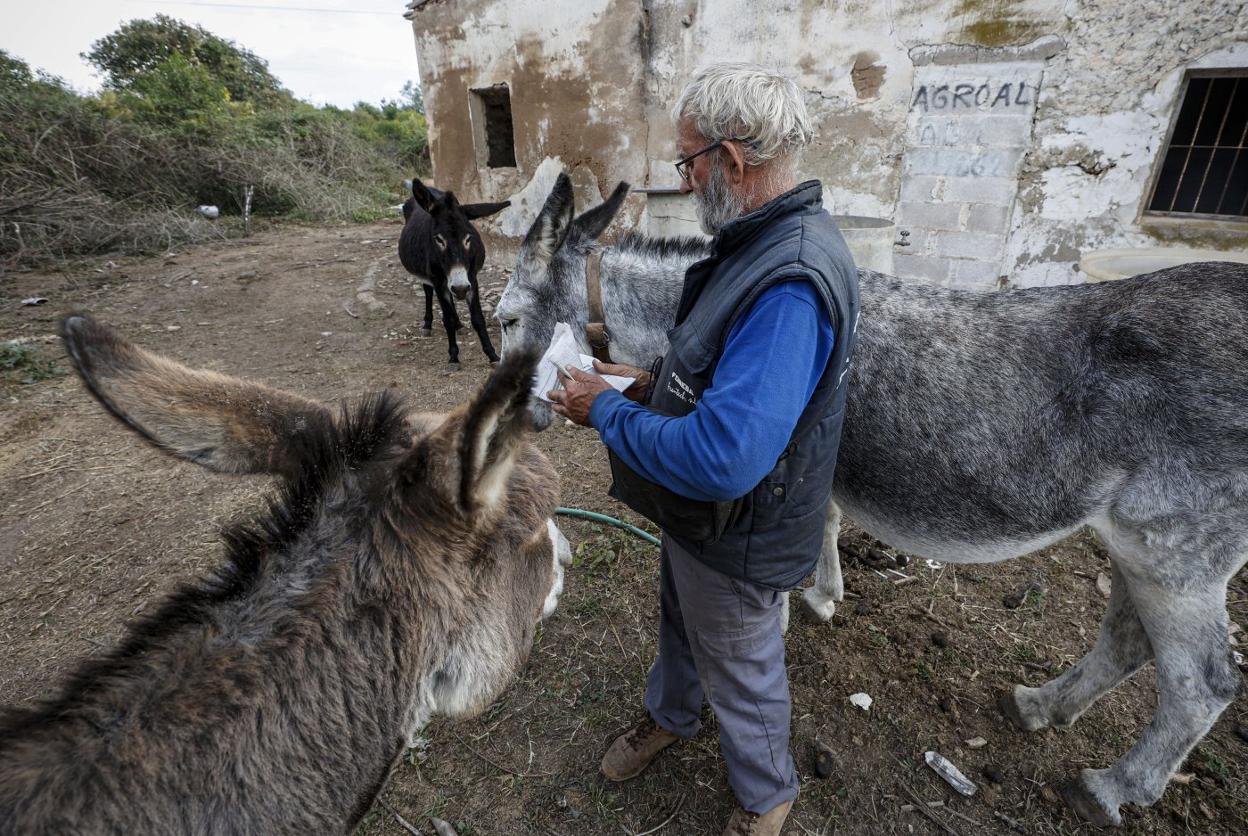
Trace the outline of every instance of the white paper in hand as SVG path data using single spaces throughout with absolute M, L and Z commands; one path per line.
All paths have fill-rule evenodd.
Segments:
M 572 367 L 577 368 L 587 373 L 598 374 L 593 367 L 593 357 L 581 353 L 570 326 L 563 322 L 557 322 L 550 345 L 538 365 L 533 393 L 539 399 L 549 403 L 548 392 L 562 388 L 558 378 L 558 371 Z M 635 382 L 635 378 L 615 375 L 601 375 L 617 391 L 623 391 Z

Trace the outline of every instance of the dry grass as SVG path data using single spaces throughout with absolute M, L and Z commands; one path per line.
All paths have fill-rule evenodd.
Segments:
M 319 113 L 292 115 L 282 111 L 217 127 L 212 136 L 198 136 L 140 123 L 112 112 L 99 100 L 80 97 L 54 81 L 38 80 L 19 85 L 0 76 L 0 269 L 46 264 L 74 256 L 101 253 L 149 253 L 166 251 L 176 244 L 222 238 L 241 229 L 240 220 L 205 221 L 194 210 L 201 203 L 217 204 L 227 213 L 241 213 L 245 187 L 254 186 L 256 214 L 309 220 L 374 221 L 400 199 L 396 190 L 404 174 L 393 160 L 354 134 L 348 124 Z

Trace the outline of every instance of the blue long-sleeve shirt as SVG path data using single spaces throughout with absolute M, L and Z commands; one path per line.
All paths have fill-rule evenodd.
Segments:
M 834 331 L 811 283 L 798 280 L 779 283 L 765 291 L 732 328 L 712 380 L 692 413 L 679 417 L 663 417 L 611 390 L 595 398 L 588 417 L 606 445 L 637 473 L 683 496 L 704 501 L 729 501 L 750 492 L 774 467 L 822 375 L 834 347 Z

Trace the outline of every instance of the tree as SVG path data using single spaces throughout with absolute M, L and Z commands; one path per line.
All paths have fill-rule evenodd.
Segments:
M 34 79 L 27 63 L 5 51 L 0 49 L 0 86 L 10 86 L 15 88 L 28 84 Z
M 204 67 L 193 63 L 183 55 L 176 53 L 136 79 L 133 84 L 120 95 L 125 106 L 135 119 L 172 128 L 182 133 L 207 137 L 214 134 L 226 124 L 231 116 L 230 95 L 226 87 Z
M 422 115 L 425 115 L 425 109 L 421 87 L 409 79 L 404 85 L 400 92 L 400 97 L 399 102 L 402 106 L 407 107 Z
M 133 20 L 124 24 L 115 32 L 95 42 L 82 57 L 103 74 L 106 86 L 114 90 L 139 92 L 146 78 L 175 56 L 179 56 L 193 67 L 199 68 L 225 87 L 231 100 L 238 102 L 265 102 L 286 96 L 277 79 L 270 73 L 266 62 L 251 52 L 198 26 L 193 26 L 159 13 L 153 20 Z

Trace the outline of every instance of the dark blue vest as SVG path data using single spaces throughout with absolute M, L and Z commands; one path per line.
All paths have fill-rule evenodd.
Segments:
M 658 369 L 649 406 L 662 414 L 678 416 L 691 412 L 710 384 L 732 327 L 766 289 L 784 280 L 803 279 L 813 284 L 835 329 L 835 347 L 822 377 L 798 421 L 790 442 L 773 469 L 754 489 L 729 507 L 680 498 L 690 514 L 699 507 L 721 521 L 723 533 L 695 542 L 670 529 L 664 532 L 704 563 L 726 574 L 778 589 L 793 588 L 811 571 L 820 553 L 845 408 L 849 362 L 854 343 L 859 304 L 856 268 L 838 227 L 822 207 L 820 182 L 811 180 L 724 227 L 712 242 L 712 255 L 688 268 L 674 328 L 669 332 L 670 348 Z M 618 459 L 612 462 L 616 478 L 612 494 L 636 509 L 636 492 L 649 488 L 671 494 L 629 471 L 632 478 L 621 479 Z M 758 381 L 763 389 L 783 381 Z

